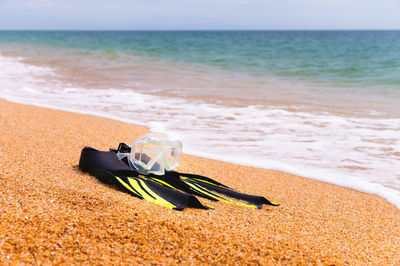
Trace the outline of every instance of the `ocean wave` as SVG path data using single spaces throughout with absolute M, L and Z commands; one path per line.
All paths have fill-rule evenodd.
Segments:
M 162 131 L 182 141 L 184 145 L 184 152 L 230 162 L 282 171 L 323 181 L 378 195 L 388 200 L 400 209 L 400 167 L 398 163 L 400 159 L 400 119 L 376 116 L 366 117 L 355 117 L 324 112 L 315 112 L 305 109 L 282 105 L 278 107 L 272 105 L 232 106 L 222 100 L 218 104 L 208 102 L 201 98 L 177 97 L 147 94 L 130 89 L 74 87 L 60 79 L 56 70 L 47 66 L 37 66 L 25 63 L 23 58 L 6 57 L 0 54 L 0 84 L 1 98 L 12 101 L 96 115 L 147 126 L 154 131 Z

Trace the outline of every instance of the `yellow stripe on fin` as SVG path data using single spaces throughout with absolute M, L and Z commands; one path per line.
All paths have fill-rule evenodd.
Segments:
M 215 186 L 220 187 L 224 187 L 222 186 L 221 186 L 215 183 L 213 183 L 209 181 L 204 180 L 196 178 L 190 178 L 182 176 L 181 175 L 181 179 L 186 180 L 190 180 L 188 181 L 194 180 L 205 183 Z
M 240 206 L 244 206 L 252 208 L 258 208 L 258 206 L 251 204 L 233 200 L 229 198 L 224 197 L 224 196 L 219 194 L 219 193 L 211 191 L 194 183 L 188 182 L 184 182 L 187 184 L 195 190 L 199 192 L 203 193 L 213 198 L 225 203 L 235 204 Z
M 143 197 L 134 190 L 120 178 L 117 176 L 115 176 L 118 181 L 127 189 L 134 194 L 137 195 L 142 198 Z
M 139 179 L 135 179 L 131 178 L 128 177 L 128 180 L 131 186 L 136 190 L 143 194 L 142 197 L 147 201 L 157 204 L 161 206 L 167 207 L 172 209 L 176 208 L 175 206 L 159 196 L 155 193 L 151 191 L 145 183 Z M 143 187 L 144 189 L 141 188 Z
M 169 187 L 175 189 L 174 187 L 164 181 L 157 178 L 152 178 L 148 180 L 153 180 L 164 185 Z
M 161 197 L 150 189 L 145 182 L 141 181 L 138 181 L 141 183 L 142 187 L 146 189 L 147 192 L 153 196 L 153 197 L 157 199 L 153 202 L 161 206 L 167 207 L 173 209 L 177 207 L 175 206 L 163 198 Z

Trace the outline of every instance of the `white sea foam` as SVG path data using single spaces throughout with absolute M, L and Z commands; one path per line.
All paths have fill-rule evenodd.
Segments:
M 400 208 L 400 119 L 372 117 L 366 118 L 342 116 L 326 113 L 322 114 L 261 105 L 257 106 L 239 107 L 207 103 L 198 99 L 166 97 L 142 94 L 129 89 L 91 89 L 76 87 L 61 82 L 57 73 L 48 67 L 36 66 L 23 63 L 23 58 L 4 57 L 0 53 L 0 90 L 2 98 L 12 101 L 107 117 L 123 121 L 145 125 L 154 131 L 166 132 L 184 143 L 184 152 L 192 154 L 235 163 L 278 170 L 316 179 L 383 197 Z

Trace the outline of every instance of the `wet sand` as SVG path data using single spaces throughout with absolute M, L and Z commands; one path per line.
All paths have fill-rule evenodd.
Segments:
M 392 205 L 379 197 L 316 181 L 279 172 L 236 165 L 184 155 L 182 165 L 178 170 L 206 175 L 241 191 L 264 196 L 273 201 L 281 203 L 279 207 L 264 206 L 261 210 L 203 200 L 217 209 L 213 210 L 186 209 L 180 213 L 133 197 L 101 183 L 93 177 L 79 171 L 77 167 L 81 149 L 86 145 L 103 150 L 117 146 L 119 142 L 129 142 L 146 132 L 146 128 L 102 118 L 12 103 L 0 99 L 0 265 L 20 263 L 39 264 L 45 263 L 106 264 L 116 263 L 209 264 L 292 264 L 303 263 L 362 264 L 371 263 L 376 265 L 395 264 L 400 261 L 400 211 Z

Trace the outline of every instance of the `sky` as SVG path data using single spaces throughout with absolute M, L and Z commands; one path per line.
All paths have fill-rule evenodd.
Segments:
M 400 29 L 400 0 L 0 0 L 0 30 L 21 30 L 25 29 L 44 30 L 176 30 L 219 30 L 223 29 L 238 30 L 252 29 L 257 30 L 312 30 L 325 29 L 329 30 L 340 29 Z

